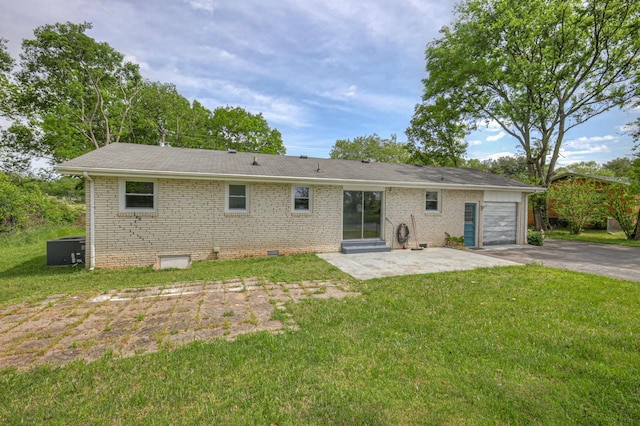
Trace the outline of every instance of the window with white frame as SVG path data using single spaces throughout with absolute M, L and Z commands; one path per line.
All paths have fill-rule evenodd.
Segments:
M 307 186 L 292 186 L 292 207 L 294 212 L 310 212 L 311 210 L 312 192 L 311 187 Z
M 157 206 L 157 183 L 153 180 L 128 180 L 124 179 L 120 181 L 120 206 L 122 211 L 155 211 Z
M 241 184 L 227 184 L 227 195 L 226 206 L 228 211 L 236 211 L 240 212 L 244 211 L 248 211 L 249 202 L 248 195 L 248 190 L 247 185 Z
M 425 211 L 430 212 L 440 212 L 440 191 L 426 191 L 425 207 Z

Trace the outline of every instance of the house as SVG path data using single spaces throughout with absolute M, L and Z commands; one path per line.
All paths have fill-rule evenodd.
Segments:
M 161 267 L 185 265 L 193 260 L 317 252 L 359 251 L 352 245 L 364 242 L 368 249 L 400 248 L 396 238 L 399 225 L 408 223 L 410 248 L 419 243 L 434 246 L 444 246 L 445 231 L 453 236 L 464 236 L 466 246 L 477 247 L 499 244 L 526 244 L 527 212 L 527 195 L 541 188 L 473 169 L 431 167 L 263 154 L 114 143 L 58 165 L 56 169 L 62 174 L 84 176 L 86 183 L 87 223 L 87 257 L 90 266 L 103 268 L 146 265 Z M 412 230 L 412 214 L 415 219 L 417 233 Z
M 588 181 L 594 183 L 597 193 L 604 195 L 611 186 L 611 185 L 618 184 L 630 185 L 629 179 L 619 177 L 598 175 L 569 172 L 565 172 L 554 176 L 550 184 L 550 187 L 564 183 L 568 181 L 573 181 L 581 185 Z M 556 209 L 556 199 L 549 199 L 547 202 L 547 214 L 550 226 L 566 226 L 566 222 L 558 213 Z M 619 231 L 620 227 L 616 220 L 605 215 L 596 223 L 590 224 L 590 227 L 606 227 L 613 232 Z M 533 215 L 533 211 L 530 207 L 528 215 L 528 224 L 531 226 L 535 225 L 535 220 Z

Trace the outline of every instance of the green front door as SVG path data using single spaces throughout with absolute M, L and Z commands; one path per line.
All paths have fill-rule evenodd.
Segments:
M 464 246 L 472 247 L 476 247 L 476 203 L 465 203 L 464 224 Z
M 358 239 L 381 239 L 381 218 L 382 192 L 376 191 L 343 191 L 343 240 Z

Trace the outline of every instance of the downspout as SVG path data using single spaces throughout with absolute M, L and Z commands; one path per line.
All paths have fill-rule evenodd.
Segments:
M 83 173 L 85 179 L 89 181 L 90 187 L 90 207 L 89 205 L 90 213 L 90 256 L 89 271 L 93 271 L 95 266 L 95 190 L 94 181 L 89 175 L 86 171 Z

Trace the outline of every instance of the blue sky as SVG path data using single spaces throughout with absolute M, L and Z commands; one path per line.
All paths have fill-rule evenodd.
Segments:
M 104 41 L 140 65 L 143 76 L 149 80 L 174 83 L 185 97 L 198 100 L 210 109 L 225 105 L 240 106 L 254 113 L 261 112 L 271 125 L 281 131 L 288 154 L 327 157 L 336 140 L 376 133 L 384 138 L 396 133 L 399 141 L 406 141 L 404 132 L 422 95 L 421 79 L 426 78 L 424 52 L 427 43 L 437 37 L 439 29 L 452 21 L 454 0 L 380 0 L 366 1 L 344 0 L 275 0 L 10 0 L 3 0 L 0 6 L 0 36 L 9 40 L 10 53 L 17 59 L 22 39 L 33 37 L 33 29 L 43 24 L 59 22 L 93 22 L 93 29 L 87 33 L 97 40 Z M 610 112 L 572 130 L 567 136 L 560 162 L 563 166 L 578 161 L 605 161 L 632 154 L 633 140 L 624 134 L 624 126 L 640 115 L 637 110 Z M 483 159 L 515 154 L 517 142 L 490 123 L 466 138 L 469 144 L 467 157 Z

